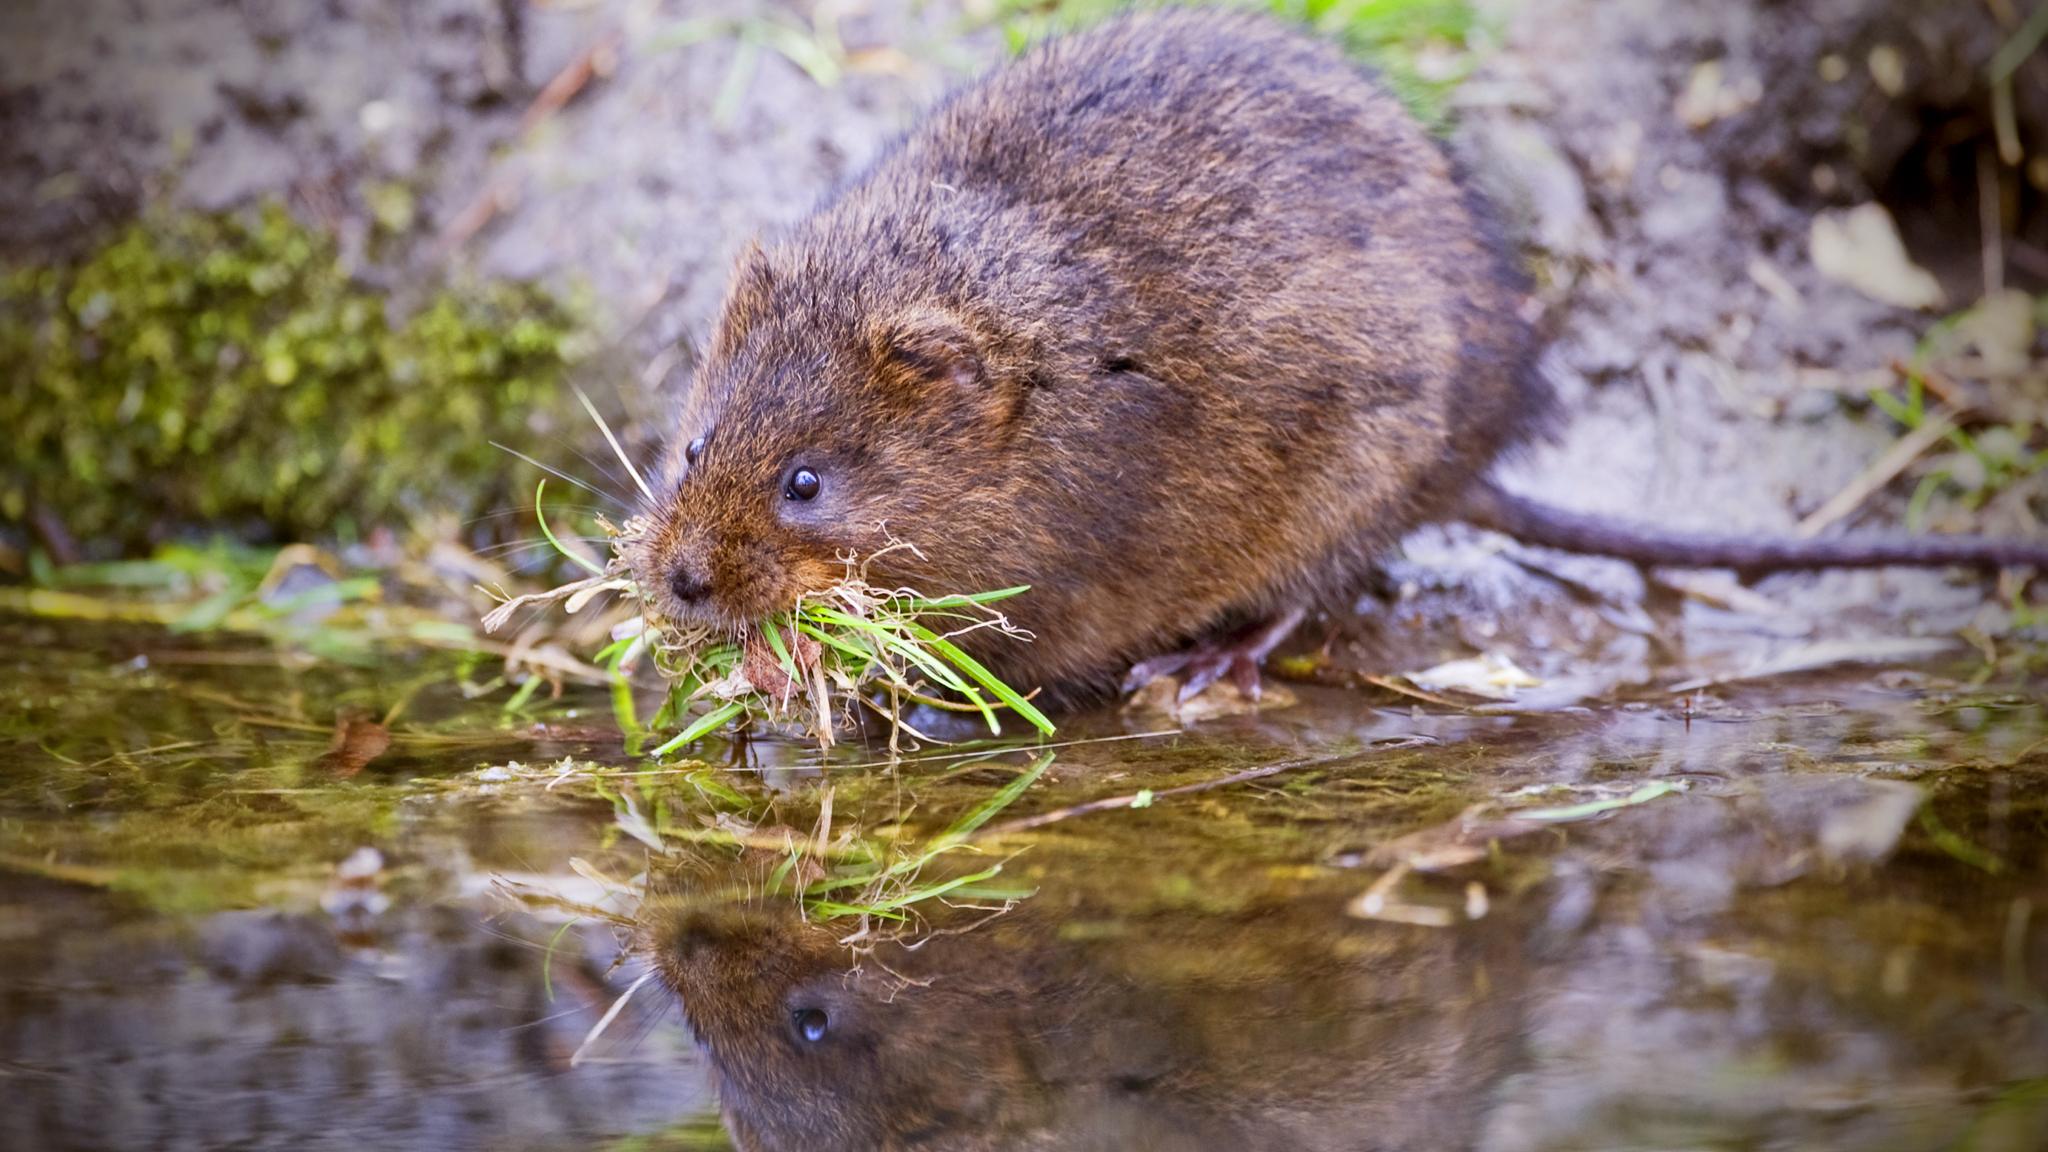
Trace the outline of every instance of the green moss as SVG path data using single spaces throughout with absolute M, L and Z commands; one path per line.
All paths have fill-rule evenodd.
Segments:
M 198 522 L 263 522 L 280 534 L 300 537 L 341 535 L 426 510 L 463 512 L 517 474 L 490 440 L 527 444 L 542 428 L 566 426 L 571 400 L 562 383 L 577 340 L 572 312 L 532 287 L 489 285 L 444 290 L 399 320 L 385 294 L 352 280 L 332 240 L 273 208 L 236 216 L 152 215 L 71 266 L 15 268 L 0 276 L 0 361 L 13 378 L 0 398 L 0 424 L 9 427 L 13 461 L 0 479 L 0 517 L 19 522 L 37 508 L 55 515 L 78 537 L 135 541 L 152 528 Z

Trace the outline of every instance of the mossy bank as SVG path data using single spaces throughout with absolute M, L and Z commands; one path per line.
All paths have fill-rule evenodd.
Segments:
M 531 483 L 493 440 L 522 447 L 587 431 L 566 378 L 589 343 L 579 309 L 536 286 L 501 283 L 455 283 L 406 301 L 352 277 L 333 240 L 274 205 L 227 215 L 160 212 L 146 215 L 73 264 L 8 267 L 0 277 L 0 362 L 12 379 L 0 398 L 0 423 L 10 428 L 10 462 L 0 478 L 0 520 L 32 527 L 49 548 L 74 540 L 90 553 L 131 549 L 201 523 L 259 538 L 348 539 L 378 525 L 402 525 L 424 514 L 471 515 Z

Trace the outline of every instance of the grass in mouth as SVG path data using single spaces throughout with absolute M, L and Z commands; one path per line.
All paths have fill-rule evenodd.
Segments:
M 603 564 L 562 545 L 543 512 L 544 480 L 536 491 L 536 515 L 546 540 L 590 575 L 543 593 L 507 598 L 483 618 L 487 632 L 502 626 L 523 606 L 559 603 L 571 614 L 608 591 L 640 606 L 640 614 L 614 629 L 612 641 L 592 659 L 620 678 L 647 658 L 671 686 L 652 728 L 674 733 L 652 751 L 665 756 L 731 723 L 798 720 L 823 747 L 831 747 L 836 729 L 862 707 L 874 709 L 890 722 L 892 747 L 899 732 L 930 740 L 905 720 L 904 709 L 915 704 L 980 713 L 993 734 L 1002 734 L 1004 711 L 1051 735 L 1056 728 L 1024 695 L 1004 682 L 955 643 L 966 632 L 991 628 L 1022 644 L 1031 637 L 1010 623 L 996 604 L 1029 590 L 1026 586 L 932 597 L 911 589 L 878 587 L 867 580 L 868 564 L 900 543 L 866 558 L 847 557 L 845 576 L 830 588 L 803 596 L 792 608 L 769 615 L 738 635 L 662 618 L 642 591 L 623 558 L 627 549 L 649 526 L 636 516 L 618 527 L 600 519 L 613 553 Z

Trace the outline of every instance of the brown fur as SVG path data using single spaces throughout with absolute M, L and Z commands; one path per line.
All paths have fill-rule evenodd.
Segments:
M 857 962 L 827 926 L 802 923 L 787 899 L 740 907 L 656 906 L 647 913 L 644 946 L 714 1068 L 726 1126 L 741 1152 L 1330 1152 L 1441 1152 L 1470 1147 L 1485 1117 L 1488 1088 L 1509 1069 L 1528 959 L 1520 934 L 1498 923 L 1449 929 L 1332 925 L 1321 905 L 1129 924 L 1127 934 L 1063 941 L 1058 923 L 1086 915 L 1064 902 L 1038 909 L 1032 902 L 966 933 L 932 937 L 914 949 L 887 943 Z M 823 1036 L 806 1040 L 796 1021 L 807 1010 L 827 1015 Z
M 1017 685 L 1102 684 L 1135 661 L 1208 633 L 1348 591 L 1375 557 L 1415 523 L 1450 510 L 1472 479 L 1547 410 L 1548 394 L 1531 379 L 1521 283 L 1435 141 L 1336 51 L 1263 18 L 1208 10 L 1138 14 L 1039 48 L 949 99 L 824 208 L 742 260 L 657 480 L 652 532 L 633 561 L 664 612 L 740 627 L 841 575 L 841 558 L 905 540 L 873 576 L 937 595 L 1031 584 L 1006 606 L 1034 644 L 979 633 L 969 647 Z M 808 504 L 783 499 L 784 478 L 795 465 L 818 470 L 825 494 Z M 684 606 L 666 591 L 679 568 L 709 584 L 709 598 Z M 702 435 L 704 458 L 685 468 L 684 446 Z

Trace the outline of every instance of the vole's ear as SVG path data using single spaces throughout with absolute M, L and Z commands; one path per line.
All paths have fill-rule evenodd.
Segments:
M 749 328 L 771 308 L 774 277 L 766 253 L 757 240 L 750 240 L 736 261 L 724 304 L 712 337 L 712 352 L 717 355 L 731 355 L 737 352 Z
M 937 387 L 963 391 L 980 390 L 987 382 L 986 367 L 978 341 L 967 326 L 951 314 L 929 309 L 919 309 L 874 320 L 869 326 L 868 351 L 875 376 L 888 387 L 915 392 Z

